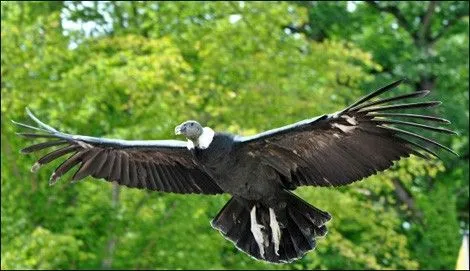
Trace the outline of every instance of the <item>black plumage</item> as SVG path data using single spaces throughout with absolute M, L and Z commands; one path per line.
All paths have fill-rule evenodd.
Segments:
M 349 184 L 389 168 L 395 161 L 413 154 L 423 158 L 437 156 L 435 148 L 440 148 L 455 154 L 451 149 L 431 139 L 404 129 L 408 128 L 421 129 L 450 134 L 455 132 L 441 127 L 435 127 L 436 123 L 449 124 L 447 120 L 439 117 L 394 111 L 434 107 L 441 103 L 436 101 L 391 104 L 389 103 L 428 96 L 429 91 L 420 91 L 383 99 L 372 100 L 399 85 L 400 80 L 371 93 L 344 109 L 332 114 L 327 114 L 248 137 L 238 136 L 226 133 L 216 133 L 191 120 L 176 127 L 175 132 L 185 134 L 189 142 L 174 140 L 134 141 L 100 138 L 62 133 L 40 121 L 28 110 L 29 115 L 39 127 L 13 122 L 34 132 L 17 134 L 32 139 L 42 138 L 46 141 L 24 148 L 22 153 L 29 153 L 55 148 L 39 159 L 33 167 L 33 171 L 50 162 L 68 155 L 52 174 L 50 180 L 51 185 L 74 167 L 79 166 L 72 178 L 75 182 L 89 176 L 100 178 L 130 187 L 142 188 L 164 192 L 210 194 L 228 193 L 233 196 L 210 223 L 240 249 L 254 258 L 276 263 L 289 262 L 301 257 L 316 246 L 316 238 L 327 235 L 326 223 L 331 219 L 329 214 L 312 206 L 290 192 L 299 186 L 339 186 Z M 431 122 L 431 125 L 413 122 L 417 120 Z

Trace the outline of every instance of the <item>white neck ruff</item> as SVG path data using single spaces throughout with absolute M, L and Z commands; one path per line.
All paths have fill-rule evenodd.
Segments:
M 193 140 L 188 139 L 187 146 L 188 149 L 190 150 L 195 148 L 196 147 L 200 149 L 204 149 L 208 148 L 212 141 L 215 134 L 215 133 L 212 129 L 208 127 L 204 127 L 203 129 L 203 133 L 199 136 L 196 142 L 191 141 Z

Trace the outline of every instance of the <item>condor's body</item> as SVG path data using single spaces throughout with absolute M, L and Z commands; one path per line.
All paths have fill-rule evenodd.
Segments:
M 434 107 L 441 103 L 436 101 L 395 104 L 388 103 L 426 96 L 430 92 L 424 90 L 377 100 L 373 99 L 399 85 L 401 81 L 397 81 L 365 96 L 341 111 L 312 118 L 247 137 L 215 132 L 211 129 L 191 120 L 175 127 L 175 134 L 185 136 L 188 141 L 168 140 L 138 141 L 100 138 L 62 133 L 39 120 L 28 110 L 29 115 L 40 127 L 36 127 L 14 122 L 20 126 L 34 131 L 34 133 L 19 133 L 28 138 L 41 138 L 47 141 L 24 148 L 22 153 L 29 153 L 55 147 L 32 166 L 33 171 L 55 160 L 70 154 L 54 171 L 49 181 L 51 185 L 76 166 L 80 166 L 71 179 L 77 181 L 88 176 L 113 182 L 129 187 L 176 193 L 220 194 L 227 193 L 233 196 L 211 222 L 211 226 L 218 230 L 240 250 L 257 259 L 273 263 L 291 262 L 316 247 L 317 238 L 327 235 L 326 223 L 332 218 L 329 214 L 316 208 L 290 192 L 300 186 L 320 186 L 335 187 L 349 184 L 389 168 L 394 162 L 412 154 L 427 159 L 438 154 L 430 147 L 436 147 L 454 153 L 451 149 L 434 140 L 401 128 L 411 127 L 449 134 L 454 132 L 447 129 L 414 121 L 448 124 L 447 120 L 433 116 L 409 113 L 397 113 L 392 111 Z
M 238 143 L 236 136 L 228 133 L 215 133 L 215 134 L 208 148 L 203 149 L 199 148 L 192 148 L 191 151 L 197 164 L 201 166 L 208 175 L 211 176 L 220 188 L 230 194 L 249 201 L 259 201 L 265 203 L 270 203 L 276 200 L 276 196 L 282 189 L 279 182 L 273 182 L 278 177 L 275 172 L 264 165 L 259 157 L 247 155 L 241 155 L 237 153 Z

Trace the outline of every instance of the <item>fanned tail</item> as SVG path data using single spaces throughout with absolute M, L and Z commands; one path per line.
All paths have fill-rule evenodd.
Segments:
M 326 235 L 327 229 L 325 225 L 331 218 L 329 214 L 312 206 L 290 192 L 284 191 L 280 196 L 281 207 L 274 208 L 264 205 L 251 203 L 242 199 L 232 198 L 211 222 L 212 227 L 220 231 L 225 238 L 233 242 L 238 249 L 246 253 L 257 260 L 261 260 L 273 263 L 288 263 L 300 258 L 308 252 L 316 247 L 316 238 L 321 237 Z

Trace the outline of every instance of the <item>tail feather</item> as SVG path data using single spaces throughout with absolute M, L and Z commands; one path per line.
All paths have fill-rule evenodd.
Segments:
M 329 213 L 321 210 L 311 205 L 303 200 L 299 197 L 288 191 L 283 192 L 286 196 L 286 201 L 288 205 L 295 206 L 294 208 L 288 208 L 288 209 L 296 212 L 308 219 L 316 226 L 318 227 L 323 225 L 331 219 L 331 217 Z
M 305 236 L 302 232 L 298 225 L 294 223 L 291 223 L 287 228 L 288 236 L 291 242 L 294 249 L 292 254 L 293 258 L 288 259 L 290 258 L 281 259 L 287 261 L 292 260 L 296 258 L 299 258 L 299 256 L 303 256 L 306 252 L 312 249 L 316 246 L 316 243 L 314 239 L 309 236 Z
M 233 242 L 238 249 L 246 253 L 256 259 L 274 263 L 291 262 L 296 259 L 300 258 L 316 246 L 316 238 L 324 236 L 327 232 L 327 228 L 324 224 L 330 220 L 331 216 L 326 212 L 320 210 L 312 206 L 290 192 L 286 191 L 279 196 L 282 208 L 272 207 L 258 203 L 254 203 L 239 199 L 232 198 L 222 209 L 216 217 L 211 221 L 211 225 L 216 229 L 220 231 L 225 238 Z M 253 224 L 261 226 L 261 232 L 264 242 L 256 241 L 255 234 L 260 234 L 252 231 Z M 280 239 L 276 240 L 276 236 L 270 223 L 277 223 L 280 231 Z M 276 218 L 270 221 L 270 207 L 274 212 Z M 256 214 L 253 222 L 250 213 L 256 207 Z M 275 249 L 278 244 L 278 250 Z
M 283 232 L 283 238 L 281 238 L 281 244 L 279 253 L 281 256 L 280 262 L 284 261 L 286 262 L 290 262 L 298 258 L 299 257 L 293 242 L 293 240 L 288 229 L 285 229 L 281 232 Z
M 217 229 L 226 234 L 227 233 L 237 224 L 236 218 L 243 212 L 244 207 L 236 202 L 236 199 L 232 197 L 226 204 L 213 220 L 211 222 L 212 227 L 213 227 Z M 230 219 L 233 219 L 233 223 L 220 223 L 220 221 L 230 221 Z
M 234 243 L 237 248 L 253 257 L 259 259 L 261 256 L 255 242 L 252 241 L 253 237 L 250 230 L 250 220 L 249 211 L 245 205 L 239 202 L 239 200 L 232 197 L 217 215 L 211 222 L 211 226 L 216 229 L 219 230 L 224 237 Z

